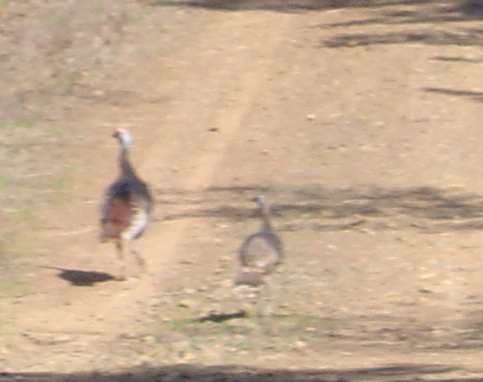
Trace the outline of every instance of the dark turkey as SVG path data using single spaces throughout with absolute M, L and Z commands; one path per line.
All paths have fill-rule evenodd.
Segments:
M 130 145 L 131 139 L 127 129 L 119 128 L 114 131 L 112 136 L 118 139 L 120 144 L 119 158 L 118 158 L 120 173 L 116 180 L 107 188 L 101 208 L 101 216 L 100 218 L 101 230 L 100 238 L 101 242 L 115 242 L 117 253 L 120 263 L 120 267 L 118 279 L 123 281 L 126 277 L 125 272 L 125 263 L 126 253 L 129 252 L 135 256 L 140 267 L 144 268 L 145 262 L 143 257 L 136 251 L 132 247 L 132 240 L 141 235 L 145 228 L 148 222 L 153 203 L 151 195 L 147 186 L 136 174 L 129 160 L 128 153 L 128 149 Z

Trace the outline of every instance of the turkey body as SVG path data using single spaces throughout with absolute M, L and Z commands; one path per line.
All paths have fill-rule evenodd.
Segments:
M 126 179 L 122 178 L 112 183 L 106 191 L 105 202 L 101 210 L 101 241 L 115 241 L 121 238 L 128 240 L 132 240 L 140 236 L 147 225 L 152 205 L 152 200 L 148 189 L 144 182 L 134 179 Z
M 270 220 L 270 211 L 267 200 L 262 196 L 259 196 L 254 199 L 259 205 L 261 213 L 261 225 L 259 230 L 246 237 L 242 243 L 238 252 L 240 267 L 239 271 L 235 279 L 235 285 L 244 285 L 257 286 L 263 284 L 267 274 L 272 273 L 276 266 L 282 261 L 283 255 L 283 246 L 280 238 L 273 229 Z

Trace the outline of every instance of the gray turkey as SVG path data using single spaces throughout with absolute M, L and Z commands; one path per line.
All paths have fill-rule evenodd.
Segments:
M 270 209 L 264 196 L 258 196 L 253 199 L 259 204 L 261 215 L 261 225 L 258 231 L 251 234 L 244 239 L 238 253 L 240 266 L 234 281 L 235 286 L 252 292 L 256 306 L 256 313 L 259 319 L 260 328 L 269 329 L 268 322 L 263 322 L 264 317 L 271 315 L 271 304 L 265 307 L 265 313 L 263 313 L 261 304 L 271 291 L 269 283 L 269 277 L 284 256 L 282 243 L 280 238 L 273 229 L 270 222 Z
M 118 161 L 120 173 L 115 181 L 107 188 L 101 208 L 101 215 L 100 219 L 101 229 L 100 242 L 114 242 L 116 247 L 118 257 L 120 262 L 120 266 L 118 279 L 123 281 L 126 277 L 125 272 L 125 263 L 126 253 L 130 252 L 135 256 L 140 268 L 144 269 L 145 263 L 144 258 L 132 248 L 132 240 L 141 235 L 148 222 L 153 203 L 151 195 L 147 186 L 136 174 L 129 160 L 128 151 L 131 141 L 130 135 L 126 129 L 119 128 L 111 135 L 119 140 L 120 145 Z
M 240 269 L 234 281 L 235 285 L 247 285 L 255 287 L 262 285 L 265 281 L 266 275 L 270 274 L 281 261 L 283 257 L 283 249 L 281 240 L 272 227 L 270 221 L 270 209 L 265 196 L 258 196 L 253 199 L 258 203 L 261 214 L 261 225 L 259 230 L 244 239 L 238 253 L 240 265 Z

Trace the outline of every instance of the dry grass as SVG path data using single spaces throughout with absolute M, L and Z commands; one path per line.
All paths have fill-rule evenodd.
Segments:
M 108 1 L 85 2 L 77 0 L 67 1 L 54 1 L 47 4 L 34 0 L 20 2 L 4 2 L 0 8 L 1 28 L 5 32 L 1 41 L 0 58 L 0 83 L 4 90 L 0 99 L 0 121 L 4 124 L 9 122 L 32 125 L 43 119 L 51 120 L 61 118 L 67 101 L 65 97 L 73 95 L 80 87 L 85 86 L 104 74 L 101 69 L 123 58 L 120 50 L 125 27 L 129 20 L 126 2 L 113 3 Z

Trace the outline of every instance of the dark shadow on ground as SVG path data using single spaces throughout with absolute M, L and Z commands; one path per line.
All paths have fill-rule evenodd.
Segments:
M 483 45 L 483 30 L 478 27 L 463 27 L 461 23 L 483 19 L 483 5 L 477 1 L 454 1 L 442 1 L 405 3 L 408 7 L 402 7 L 395 6 L 382 9 L 375 9 L 371 12 L 359 15 L 340 22 L 332 23 L 322 23 L 317 27 L 324 28 L 346 28 L 343 32 L 324 39 L 321 43 L 321 47 L 333 48 L 388 44 L 401 44 L 414 43 L 430 45 L 445 45 L 474 46 Z M 398 30 L 380 33 L 361 32 L 356 29 L 354 33 L 349 32 L 351 27 L 371 26 L 372 25 L 398 26 Z M 405 25 L 411 25 L 411 29 L 403 29 Z M 457 28 L 452 24 L 460 23 Z
M 466 0 L 461 4 L 461 8 L 460 8 L 462 12 L 468 15 L 483 16 L 483 1 L 481 0 Z
M 461 190 L 429 187 L 418 187 L 403 189 L 386 189 L 378 187 L 334 189 L 322 188 L 312 189 L 276 190 L 263 187 L 252 186 L 241 188 L 224 187 L 213 188 L 202 192 L 170 191 L 157 190 L 158 204 L 171 203 L 172 211 L 159 219 L 172 220 L 188 218 L 223 218 L 234 222 L 257 217 L 257 206 L 249 200 L 256 194 L 265 194 L 269 199 L 274 217 L 287 220 L 310 221 L 314 229 L 328 231 L 351 229 L 367 222 L 376 221 L 384 228 L 384 223 L 403 220 L 417 229 L 431 232 L 463 230 L 483 230 L 483 195 L 467 193 Z M 293 229 L 286 225 L 285 230 Z
M 481 377 L 472 377 L 458 378 L 450 377 L 447 373 L 458 371 L 456 367 L 441 365 L 407 364 L 370 368 L 348 369 L 318 369 L 296 370 L 274 369 L 258 369 L 239 366 L 197 366 L 188 364 L 155 368 L 139 368 L 126 371 L 108 373 L 102 372 L 93 372 L 66 374 L 44 373 L 0 373 L 0 382 L 34 382 L 52 382 L 87 382 L 161 382 L 165 381 L 176 382 L 186 381 L 207 382 L 312 382 L 347 381 L 397 381 L 401 382 L 418 380 L 448 382 L 481 382 Z
M 46 266 L 44 268 L 52 269 L 58 271 L 57 276 L 59 278 L 66 281 L 75 286 L 92 286 L 98 283 L 106 282 L 115 280 L 115 277 L 110 274 L 102 272 L 92 271 L 86 271 L 74 269 L 67 269 L 58 267 Z
M 233 11 L 260 10 L 267 10 L 281 12 L 322 11 L 333 9 L 352 8 L 362 8 L 380 10 L 378 16 L 360 20 L 350 20 L 337 24 L 323 24 L 327 26 L 346 26 L 376 24 L 390 24 L 407 23 L 461 21 L 480 19 L 483 15 L 483 6 L 480 0 L 468 0 L 464 1 L 458 0 L 450 1 L 416 0 L 295 0 L 154 0 L 148 3 L 152 6 L 177 7 L 186 7 Z M 402 5 L 410 8 L 401 10 Z
M 349 20 L 333 23 L 323 23 L 318 26 L 326 28 L 359 26 L 383 24 L 392 25 L 396 25 L 426 23 L 431 23 L 442 24 L 446 22 L 463 22 L 467 21 L 478 20 L 483 17 L 483 6 L 468 7 L 466 4 L 459 1 L 435 1 L 433 2 L 425 2 L 417 3 L 418 7 L 412 7 L 405 9 L 395 8 L 383 9 L 379 10 L 370 17 L 355 19 L 347 19 Z M 393 6 L 398 4 L 389 4 Z
M 154 6 L 166 6 L 191 7 L 220 10 L 240 11 L 241 10 L 269 10 L 283 12 L 308 11 L 317 11 L 338 8 L 352 8 L 367 7 L 380 8 L 388 6 L 401 5 L 427 4 L 433 2 L 430 0 L 332 0 L 153 0 L 150 4 Z
M 433 93 L 437 93 L 454 97 L 455 96 L 468 98 L 475 101 L 479 102 L 483 102 L 483 92 L 471 91 L 462 90 L 458 90 L 443 88 L 424 88 L 425 91 Z
M 471 46 L 476 46 L 483 45 L 483 30 L 473 30 L 467 29 L 465 34 L 460 31 L 455 32 L 429 29 L 419 31 L 403 31 L 384 33 L 367 33 L 345 34 L 339 34 L 327 39 L 322 42 L 322 46 L 331 48 L 365 46 L 371 45 L 416 43 L 430 45 L 448 45 Z

